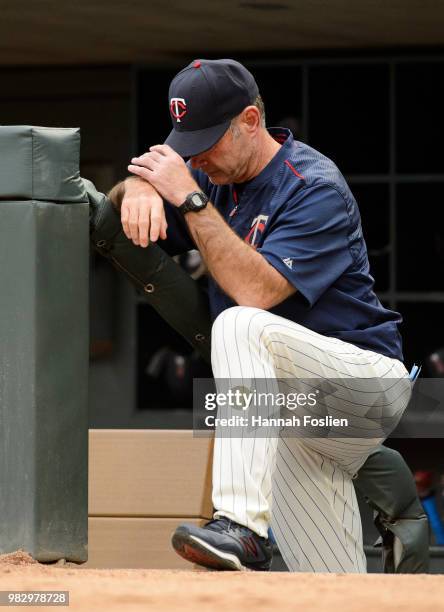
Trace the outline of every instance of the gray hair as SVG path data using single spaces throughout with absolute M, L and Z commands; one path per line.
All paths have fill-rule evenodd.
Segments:
M 265 108 L 263 100 L 260 94 L 258 94 L 253 103 L 253 105 L 257 107 L 260 113 L 262 127 L 266 128 L 266 121 Z
M 260 115 L 261 125 L 264 129 L 266 126 L 266 120 L 264 103 L 262 98 L 259 93 L 252 103 L 252 105 L 259 109 Z M 240 132 L 239 128 L 236 123 L 237 117 L 233 118 L 229 127 L 232 133 L 235 138 L 239 136 Z

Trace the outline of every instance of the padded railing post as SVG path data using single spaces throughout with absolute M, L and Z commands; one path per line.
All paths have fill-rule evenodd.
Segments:
M 23 549 L 40 561 L 53 561 L 61 558 L 81 562 L 87 560 L 88 478 L 88 200 L 79 173 L 80 134 L 78 129 L 45 128 L 26 126 L 0 126 L 0 553 Z

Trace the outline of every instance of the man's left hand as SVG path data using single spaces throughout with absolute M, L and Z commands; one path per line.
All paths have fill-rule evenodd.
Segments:
M 158 192 L 162 197 L 175 206 L 180 206 L 191 192 L 200 190 L 198 185 L 190 173 L 183 159 L 172 148 L 167 145 L 156 145 L 151 147 L 148 152 L 139 157 L 132 158 L 131 163 L 127 168 L 130 172 L 148 181 Z

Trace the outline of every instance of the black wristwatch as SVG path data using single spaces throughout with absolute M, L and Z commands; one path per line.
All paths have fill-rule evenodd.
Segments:
M 188 212 L 198 212 L 206 207 L 209 200 L 207 196 L 203 192 L 199 191 L 194 191 L 188 195 L 182 205 L 177 208 L 184 214 Z

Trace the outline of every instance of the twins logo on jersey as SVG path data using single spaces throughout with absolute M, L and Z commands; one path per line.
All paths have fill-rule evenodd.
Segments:
M 259 240 L 262 236 L 265 229 L 266 223 L 269 217 L 265 215 L 258 215 L 253 221 L 251 225 L 250 230 L 246 237 L 244 238 L 245 242 L 249 243 L 253 248 L 257 248 Z
M 175 97 L 170 99 L 170 111 L 173 116 L 177 121 L 177 122 L 181 122 L 181 118 L 187 113 L 186 103 L 184 99 Z

